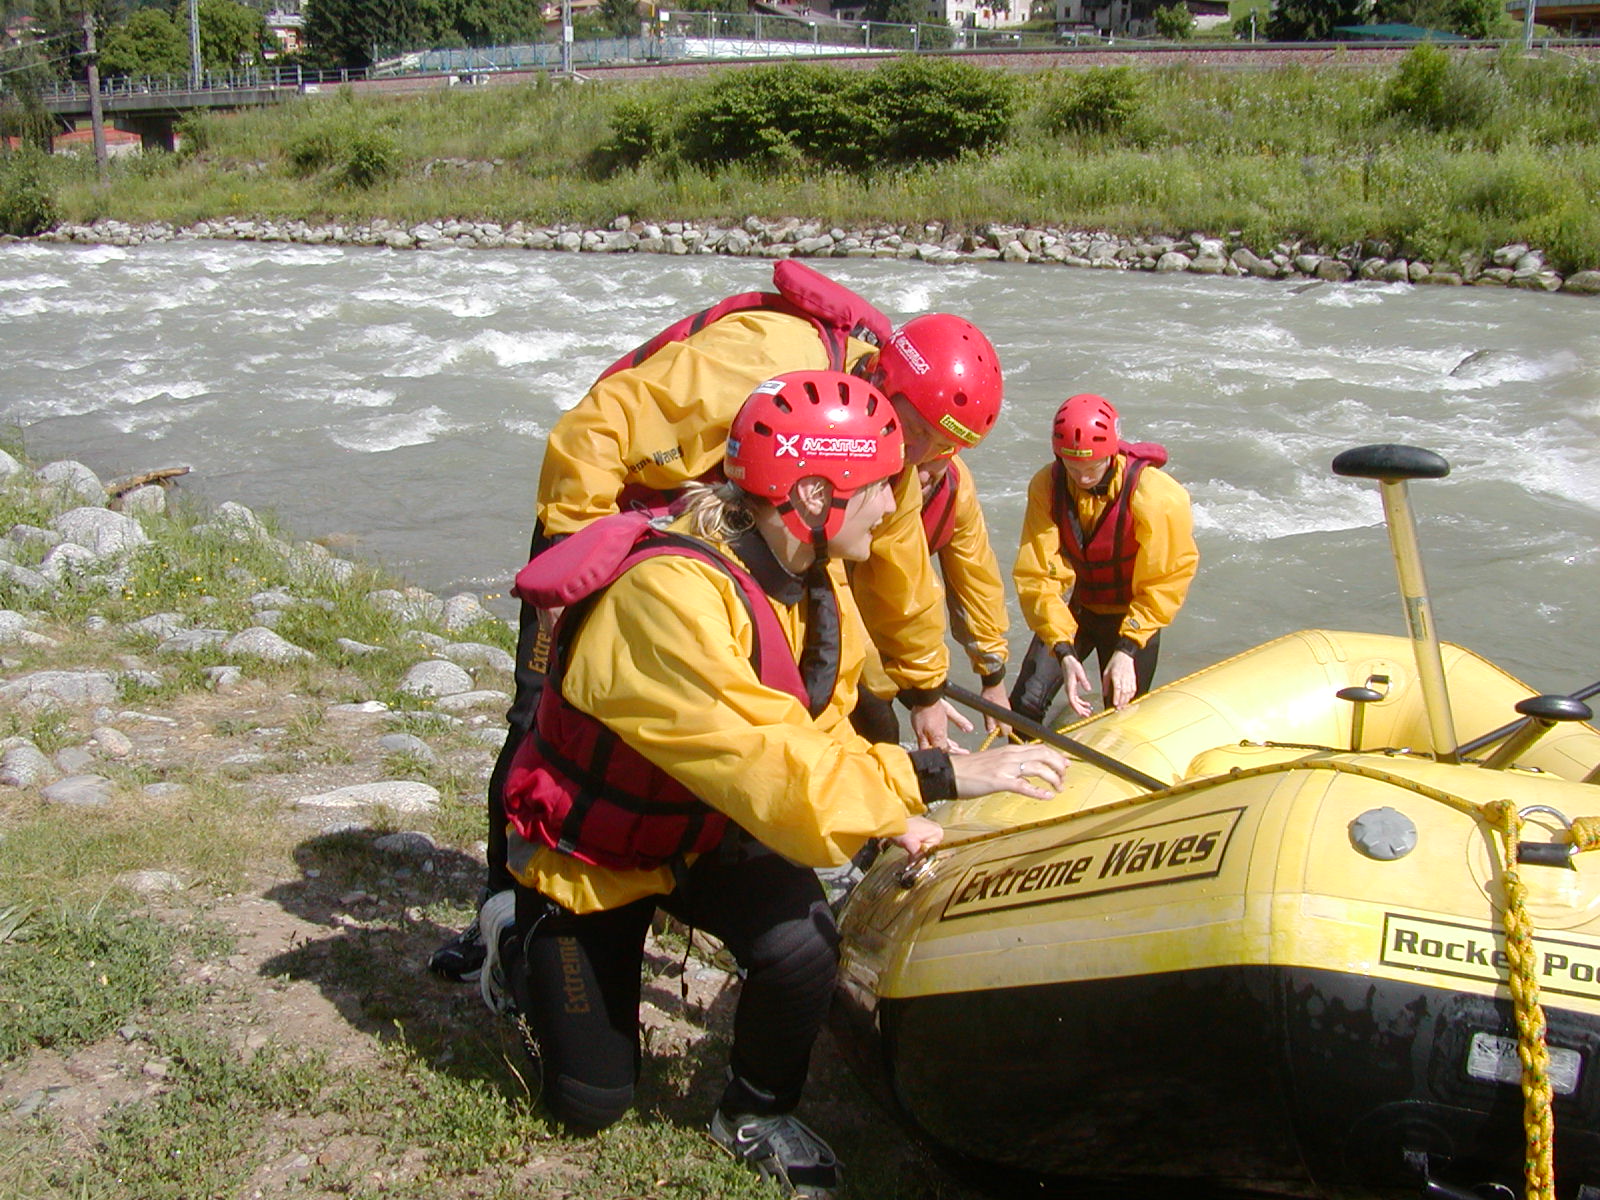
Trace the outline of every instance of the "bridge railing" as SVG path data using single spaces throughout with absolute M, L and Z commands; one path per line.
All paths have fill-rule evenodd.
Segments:
M 209 92 L 221 92 L 270 89 L 303 90 L 306 86 L 335 85 L 367 78 L 368 72 L 362 69 L 319 71 L 296 67 L 259 67 L 226 72 L 204 72 L 197 79 L 188 75 L 136 76 L 108 76 L 100 79 L 100 91 L 103 97 Z M 39 86 L 36 93 L 47 103 L 53 100 L 67 101 L 85 98 L 89 92 L 83 81 L 57 80 Z

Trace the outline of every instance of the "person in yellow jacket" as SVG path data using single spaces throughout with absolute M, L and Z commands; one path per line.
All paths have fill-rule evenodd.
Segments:
M 988 339 L 970 322 L 945 314 L 929 314 L 912 319 L 894 333 L 877 358 L 869 376 L 891 399 L 906 435 L 907 477 L 900 484 L 910 493 L 911 476 L 915 476 L 925 541 L 941 571 L 952 638 L 967 652 L 984 698 L 1003 707 L 1008 703 L 1003 683 L 1008 655 L 1005 590 L 971 474 L 959 453 L 980 443 L 994 427 L 1002 405 L 1003 378 L 997 354 Z M 856 726 L 875 740 L 897 741 L 899 728 L 887 703 L 865 692 L 857 714 L 868 713 Z
M 723 940 L 745 973 L 734 1024 L 729 1080 L 710 1123 L 714 1140 L 797 1195 L 830 1197 L 841 1181 L 838 1161 L 824 1141 L 794 1116 L 837 971 L 837 931 L 813 868 L 845 862 L 871 837 L 891 838 L 912 855 L 937 845 L 943 830 L 920 813 L 934 800 L 1004 789 L 1043 799 L 1059 790 L 1066 761 L 1048 746 L 1009 746 L 965 756 L 866 742 L 848 724 L 865 649 L 865 630 L 842 568 L 870 556 L 874 529 L 894 508 L 890 479 L 902 470 L 903 442 L 892 407 L 869 383 L 841 372 L 790 372 L 759 385 L 731 423 L 724 462 L 728 483 L 691 485 L 686 510 L 675 520 L 613 515 L 531 562 L 518 579 L 519 594 L 546 608 L 565 601 L 534 729 L 519 745 L 505 788 L 515 887 L 483 907 L 485 999 L 502 1006 L 501 980 L 524 1020 L 541 1070 L 545 1103 L 576 1131 L 604 1130 L 630 1107 L 638 1069 L 637 1015 L 643 941 L 656 909 L 664 909 Z
M 1079 716 L 1090 716 L 1089 679 L 1084 664 L 1091 652 L 1097 654 L 1105 703 L 1120 709 L 1149 689 L 1157 663 L 1161 630 L 1170 624 L 1182 606 L 1199 563 L 1187 491 L 1159 466 L 1167 459 L 1163 448 L 1149 443 L 1130 445 L 1120 440 L 1118 411 L 1103 397 L 1084 393 L 1067 399 L 1058 410 L 1053 425 L 1054 461 L 1031 479 L 1019 551 L 1012 571 L 1019 602 L 1034 638 L 1010 697 L 1013 710 L 1040 721 L 1065 680 L 1068 705 Z
M 556 424 L 548 439 L 536 496 L 536 523 L 529 556 L 605 515 L 636 505 L 664 503 L 687 483 L 716 474 L 730 423 L 752 386 L 782 371 L 825 368 L 866 374 L 876 366 L 878 351 L 894 333 L 887 318 L 853 293 L 795 260 L 783 260 L 773 268 L 777 292 L 742 293 L 676 323 L 614 363 Z M 915 478 L 906 478 L 896 488 L 896 509 L 874 534 L 872 553 L 854 572 L 854 586 L 885 671 L 885 684 L 911 711 L 912 734 L 920 746 L 948 746 L 948 722 L 971 728 L 940 699 L 949 668 L 943 595 L 928 554 Z M 516 694 L 508 718 L 508 735 L 487 787 L 488 871 L 479 904 L 508 886 L 500 795 L 511 754 L 531 724 L 542 680 L 543 642 L 548 616 L 523 603 L 516 659 Z M 433 951 L 428 966 L 436 974 L 455 981 L 475 980 L 484 955 L 474 923 Z M 910 392 L 959 384 L 966 359 L 949 360 L 934 347 L 905 373 Z M 970 326 L 958 318 L 940 316 L 935 321 Z

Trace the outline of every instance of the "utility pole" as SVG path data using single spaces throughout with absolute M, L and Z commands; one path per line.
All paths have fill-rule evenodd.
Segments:
M 1531 51 L 1536 7 L 1535 0 L 1524 0 L 1524 13 L 1523 46 L 1525 52 Z
M 189 0 L 189 29 L 191 89 L 198 90 L 201 85 L 201 62 L 199 33 L 198 0 Z
M 98 179 L 101 185 L 108 184 L 107 154 L 100 91 L 93 12 L 86 7 L 83 16 L 83 24 L 85 36 L 85 53 L 87 68 L 87 85 L 89 93 L 93 152 L 96 162 Z
M 561 13 L 562 35 L 560 62 L 560 72 L 563 77 L 570 77 L 572 72 L 573 33 L 571 0 L 561 0 Z

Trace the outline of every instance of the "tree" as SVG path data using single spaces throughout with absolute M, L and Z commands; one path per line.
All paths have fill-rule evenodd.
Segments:
M 637 0 L 601 0 L 600 13 L 608 32 L 617 36 L 638 36 L 640 27 L 640 19 Z
M 102 73 L 109 76 L 186 75 L 190 66 L 188 35 L 166 12 L 155 8 L 143 8 L 134 12 L 127 21 L 106 31 L 100 47 L 99 63 Z
M 1154 13 L 1154 22 L 1158 36 L 1175 41 L 1189 40 L 1193 33 L 1195 24 L 1193 14 L 1187 6 L 1179 0 L 1170 6 L 1158 7 Z
M 200 45 L 202 64 L 205 69 L 225 71 L 238 66 L 262 62 L 262 49 L 267 43 L 268 34 L 263 13 L 228 0 L 199 0 L 198 8 Z
M 1370 0 L 1280 0 L 1273 8 L 1266 27 L 1268 38 L 1281 41 L 1326 40 L 1330 38 L 1335 27 L 1368 23 L 1371 7 Z
M 1500 0 L 1377 0 L 1376 18 L 1383 21 L 1411 24 L 1430 29 L 1456 33 L 1476 40 L 1505 35 L 1507 22 Z
M 370 65 L 376 55 L 388 50 L 422 44 L 428 39 L 421 35 L 435 31 L 421 28 L 415 6 L 403 0 L 309 0 L 304 17 L 304 36 L 312 52 L 308 57 L 314 61 L 338 68 L 364 68 Z

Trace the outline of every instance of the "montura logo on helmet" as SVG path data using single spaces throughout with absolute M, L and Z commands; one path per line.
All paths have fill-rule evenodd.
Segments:
M 908 366 L 919 375 L 927 375 L 930 370 L 930 364 L 905 334 L 901 332 L 895 334 L 890 343 L 899 351 Z
M 879 441 L 873 438 L 854 438 L 806 436 L 801 445 L 801 453 L 807 456 L 859 459 L 876 457 Z M 779 453 L 785 452 L 780 446 Z
M 796 448 L 801 435 L 797 434 L 789 436 L 781 434 L 775 434 L 776 446 L 774 457 L 780 457 L 789 456 L 798 458 L 801 452 Z

